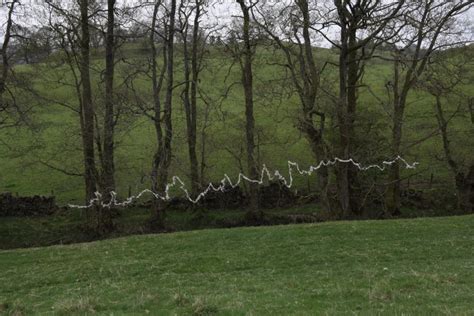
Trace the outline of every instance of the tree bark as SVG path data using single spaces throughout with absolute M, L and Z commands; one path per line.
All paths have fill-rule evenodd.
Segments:
M 395 157 L 400 154 L 400 149 L 402 137 L 403 117 L 405 102 L 401 102 L 401 97 L 399 92 L 400 86 L 400 53 L 398 50 L 395 52 L 394 61 L 393 94 L 392 140 L 392 155 Z M 401 204 L 400 167 L 397 162 L 390 167 L 389 176 L 389 182 L 385 199 L 388 213 L 392 216 L 396 216 L 400 215 Z
M 440 95 L 435 95 L 435 103 L 438 125 L 443 144 L 443 148 L 446 160 L 453 175 L 457 192 L 458 208 L 467 213 L 471 213 L 473 211 L 474 203 L 474 162 L 471 162 L 467 173 L 464 172 L 452 155 L 448 133 L 448 122 L 444 116 L 444 112 L 442 108 L 441 97 Z
M 165 101 L 163 105 L 163 115 L 162 119 L 164 124 L 164 134 L 160 126 L 157 126 L 157 132 L 159 143 L 158 150 L 154 157 L 154 170 L 156 173 L 154 188 L 156 192 L 163 194 L 165 193 L 168 177 L 169 168 L 171 163 L 172 148 L 171 147 L 173 134 L 172 117 L 173 86 L 174 84 L 174 43 L 175 29 L 176 7 L 176 0 L 172 0 L 169 15 L 169 23 L 167 31 L 166 46 L 165 55 L 166 53 L 166 92 Z M 157 200 L 155 205 L 153 218 L 158 226 L 164 226 L 165 209 L 165 205 L 162 200 Z M 158 98 L 155 99 L 157 107 L 155 111 L 155 122 L 161 121 L 161 108 Z M 155 32 L 154 27 L 151 32 Z
M 11 31 L 13 24 L 13 14 L 15 5 L 18 1 L 14 0 L 10 5 L 7 15 L 7 19 L 4 38 L 3 37 L 3 42 L 0 54 L 1 55 L 2 65 L 0 77 L 0 111 L 4 111 L 7 110 L 7 106 L 4 102 L 3 96 L 5 92 L 7 83 L 8 76 L 10 69 L 8 53 L 9 45 L 12 36 Z
M 105 100 L 104 131 L 103 145 L 102 188 L 102 192 L 107 200 L 110 198 L 110 192 L 115 190 L 115 184 L 114 145 L 114 129 L 115 125 L 114 120 L 114 105 L 115 101 L 114 94 L 114 81 L 115 59 L 114 53 L 115 49 L 114 22 L 115 24 L 115 0 L 108 0 L 107 5 L 107 22 L 106 41 L 105 60 L 106 64 L 105 75 Z
M 303 111 L 302 130 L 305 134 L 317 162 L 327 159 L 326 147 L 324 141 L 325 114 L 319 111 L 316 100 L 320 83 L 320 73 L 314 60 L 312 43 L 310 33 L 311 22 L 310 21 L 308 0 L 298 0 L 297 4 L 301 12 L 303 19 L 303 34 L 304 44 L 303 42 L 304 49 L 300 51 L 300 60 L 303 64 L 301 66 L 302 71 L 301 76 L 303 78 L 303 89 L 299 91 L 300 97 L 303 101 Z M 320 191 L 324 207 L 330 212 L 330 204 L 327 191 L 329 180 L 328 169 L 323 166 L 317 171 L 318 179 L 318 188 Z M 320 117 L 319 127 L 317 127 L 313 121 L 313 114 Z M 297 78 L 293 75 L 293 81 L 297 83 Z M 287 58 L 291 55 L 287 54 Z
M 161 101 L 160 96 L 167 67 L 167 51 L 166 40 L 163 46 L 163 64 L 160 74 L 158 71 L 157 57 L 158 57 L 155 39 L 158 18 L 158 14 L 162 1 L 155 2 L 149 38 L 151 50 L 152 92 L 154 113 L 153 120 L 157 142 L 157 149 L 153 157 L 151 176 L 152 186 L 152 191 L 156 193 L 163 194 L 163 185 L 160 186 L 159 175 L 159 171 L 161 160 L 161 156 L 164 146 L 161 111 Z M 163 225 L 164 215 L 160 210 L 164 208 L 162 201 L 154 200 L 153 207 L 152 221 L 157 221 L 158 226 Z
M 80 26 L 81 30 L 80 51 L 80 75 L 82 86 L 82 105 L 83 127 L 82 134 L 84 161 L 84 176 L 86 191 L 86 202 L 88 203 L 95 195 L 97 188 L 97 173 L 95 161 L 94 142 L 94 108 L 92 100 L 92 93 L 90 73 L 90 42 L 89 19 L 89 0 L 81 0 L 80 3 Z
M 194 194 L 199 190 L 201 181 L 199 171 L 198 160 L 196 151 L 197 141 L 197 94 L 200 70 L 199 61 L 199 56 L 198 52 L 199 48 L 199 41 L 200 23 L 202 0 L 196 0 L 196 10 L 193 28 L 192 57 L 191 63 L 192 65 L 191 97 L 191 109 L 190 113 L 192 118 L 191 123 L 191 139 L 189 147 L 189 151 L 191 168 L 191 181 L 194 183 L 193 188 Z
M 157 55 L 157 48 L 155 42 L 155 35 L 157 23 L 157 16 L 161 2 L 157 1 L 154 6 L 154 10 L 151 24 L 149 42 L 151 50 L 151 65 L 152 93 L 154 114 L 153 121 L 154 124 L 157 142 L 157 150 L 155 153 L 153 158 L 151 175 L 152 187 L 153 192 L 158 193 L 159 188 L 158 181 L 158 171 L 160 160 L 159 160 L 163 145 L 163 133 L 161 125 L 161 105 L 160 94 L 167 62 L 165 46 L 163 50 L 163 62 L 164 64 L 160 75 L 158 75 Z
M 358 51 L 355 47 L 357 46 L 357 29 L 351 26 L 349 29 L 349 40 L 347 65 L 348 69 L 347 78 L 347 116 L 345 121 L 347 125 L 345 129 L 347 131 L 346 140 L 347 149 L 344 151 L 348 153 L 347 158 L 354 158 L 355 149 L 355 143 L 357 139 L 355 126 L 358 97 L 359 71 L 361 71 L 359 61 Z M 361 209 L 361 191 L 359 177 L 359 169 L 350 163 L 347 167 L 347 171 L 349 196 L 349 209 L 352 214 L 360 215 Z
M 115 190 L 115 184 L 114 145 L 114 129 L 115 125 L 114 118 L 114 81 L 115 59 L 114 55 L 115 45 L 114 33 L 115 15 L 115 0 L 107 0 L 107 13 L 105 59 L 105 73 L 104 77 L 105 85 L 105 107 L 103 131 L 103 138 L 101 137 L 98 121 L 97 124 L 97 145 L 101 166 L 100 180 L 98 184 L 102 195 L 102 202 L 107 203 L 111 200 L 111 192 Z M 95 230 L 100 233 L 104 233 L 113 230 L 114 225 L 110 210 L 97 205 L 96 208 L 96 225 Z
M 15 5 L 17 1 L 13 1 L 10 6 L 8 11 L 6 27 L 5 33 L 3 41 L 1 53 L 2 63 L 2 70 L 0 80 L 0 95 L 3 95 L 6 86 L 6 82 L 9 70 L 8 52 L 9 44 L 11 37 L 11 31 L 13 23 L 12 15 L 13 15 Z
M 243 50 L 243 61 L 241 61 L 242 76 L 241 80 L 244 88 L 245 100 L 246 133 L 247 168 L 248 176 L 252 179 L 257 179 L 258 175 L 254 154 L 255 148 L 255 128 L 254 109 L 253 86 L 253 71 L 252 67 L 253 51 L 250 36 L 250 20 L 249 7 L 245 4 L 245 0 L 237 0 L 243 15 L 243 26 L 242 30 L 244 47 Z M 258 210 L 258 193 L 256 184 L 250 183 L 249 186 L 249 208 L 251 212 Z
M 466 188 L 465 195 L 466 197 L 464 202 L 466 206 L 465 210 L 470 213 L 474 212 L 474 163 L 471 163 L 466 179 Z
M 350 158 L 349 145 L 350 140 L 348 124 L 347 99 L 348 65 L 348 56 L 349 52 L 348 43 L 348 32 L 347 25 L 341 23 L 340 41 L 339 72 L 339 101 L 337 104 L 337 117 L 339 128 L 339 136 L 340 140 L 338 146 L 339 156 L 344 159 Z M 352 208 L 350 202 L 349 173 L 349 169 L 347 164 L 339 164 L 336 168 L 336 176 L 339 202 L 341 210 L 343 216 L 348 217 L 352 215 Z M 343 11 L 343 9 L 339 8 L 340 21 L 346 20 Z
M 183 92 L 183 100 L 186 117 L 187 138 L 188 146 L 188 151 L 190 162 L 190 169 L 191 189 L 193 194 L 197 194 L 201 183 L 199 173 L 199 166 L 196 149 L 197 145 L 197 88 L 199 77 L 199 59 L 198 52 L 201 10 L 202 0 L 195 0 L 195 6 L 194 19 L 191 46 L 191 52 L 189 51 L 188 38 L 188 22 L 183 32 L 185 82 L 185 86 Z
M 317 162 L 320 162 L 327 159 L 327 153 L 326 146 L 323 139 L 323 128 L 319 129 L 315 127 L 312 120 L 308 120 L 305 122 L 300 122 L 300 126 L 299 128 L 304 134 L 310 146 L 312 152 Z M 322 203 L 328 212 L 331 210 L 331 204 L 328 197 L 329 175 L 327 167 L 321 167 L 317 172 L 318 186 L 318 190 L 320 191 Z

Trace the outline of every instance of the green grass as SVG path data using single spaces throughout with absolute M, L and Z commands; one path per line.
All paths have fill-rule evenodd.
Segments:
M 426 315 L 444 314 L 467 315 L 472 314 L 474 295 L 474 216 L 407 220 L 343 222 L 308 225 L 206 230 L 171 234 L 138 236 L 77 245 L 6 251 L 0 251 L 0 310 L 7 314 L 90 314 L 94 313 L 110 315 L 134 314 L 171 315 L 276 315 L 355 314 Z

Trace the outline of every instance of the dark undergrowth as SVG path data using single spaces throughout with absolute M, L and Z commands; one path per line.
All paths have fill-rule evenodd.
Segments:
M 18 217 L 3 217 L 0 221 L 0 249 L 7 249 L 36 247 L 92 241 L 132 235 L 155 233 L 163 233 L 214 228 L 228 228 L 250 226 L 264 226 L 333 221 L 341 219 L 336 214 L 323 211 L 318 204 L 307 204 L 293 207 L 268 209 L 255 213 L 250 213 L 244 209 L 215 209 L 211 210 L 197 209 L 171 209 L 166 212 L 166 218 L 164 226 L 158 230 L 150 226 L 150 209 L 143 207 L 125 208 L 118 211 L 114 216 L 114 230 L 108 233 L 99 234 L 89 229 L 84 225 L 86 221 L 85 211 L 70 209 L 62 209 L 50 215 L 42 216 Z M 462 215 L 462 212 L 430 209 L 404 209 L 400 218 L 431 217 L 453 215 Z M 363 214 L 350 220 L 379 219 L 387 219 L 383 212 L 374 211 Z

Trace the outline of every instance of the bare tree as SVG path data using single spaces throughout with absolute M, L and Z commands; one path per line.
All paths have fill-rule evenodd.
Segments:
M 248 176 L 253 179 L 259 177 L 254 154 L 255 150 L 255 130 L 254 107 L 253 84 L 253 77 L 252 60 L 255 54 L 255 45 L 251 38 L 251 10 L 258 2 L 254 2 L 250 1 L 248 5 L 245 0 L 236 0 L 240 7 L 241 13 L 243 14 L 242 31 L 243 46 L 238 57 L 242 74 L 241 81 L 244 89 L 245 101 L 246 135 L 247 166 Z M 258 192 L 255 184 L 249 184 L 249 206 L 251 211 L 258 209 Z
M 135 8 L 134 19 L 137 28 L 142 34 L 133 34 L 134 39 L 146 35 L 146 54 L 149 54 L 144 61 L 139 60 L 130 62 L 125 81 L 128 90 L 132 92 L 134 100 L 133 108 L 152 122 L 155 130 L 157 148 L 153 155 L 150 177 L 152 191 L 160 195 L 165 192 L 168 179 L 168 174 L 172 158 L 172 140 L 173 136 L 172 113 L 173 92 L 177 86 L 174 81 L 175 65 L 174 52 L 176 29 L 176 21 L 178 10 L 177 1 L 172 1 L 170 6 L 162 0 L 158 0 L 151 3 L 147 2 Z M 159 199 L 153 202 L 152 217 L 150 223 L 156 228 L 162 228 L 165 220 L 165 202 Z M 140 88 L 140 81 L 145 78 L 151 81 L 151 95 Z M 149 7 L 151 11 L 151 18 L 144 15 Z
M 165 59 L 163 70 L 158 79 L 156 59 L 156 47 L 154 42 L 158 11 L 161 5 L 161 1 L 157 1 L 154 8 L 150 40 L 152 48 L 152 73 L 153 91 L 155 107 L 154 120 L 158 143 L 158 149 L 154 156 L 152 171 L 153 190 L 162 194 L 165 190 L 168 179 L 168 173 L 172 157 L 171 146 L 173 134 L 172 119 L 172 107 L 174 84 L 174 47 L 175 29 L 176 11 L 177 7 L 176 0 L 171 0 L 171 6 L 168 15 L 168 22 L 166 26 L 165 47 L 163 58 Z M 154 218 L 159 226 L 163 225 L 164 215 L 164 206 L 161 200 L 156 202 Z M 165 99 L 162 110 L 159 95 L 164 78 L 166 81 Z M 164 123 L 162 128 L 161 121 Z
M 467 213 L 471 213 L 474 209 L 474 158 L 470 155 L 464 156 L 458 153 L 452 145 L 454 137 L 461 134 L 450 133 L 450 129 L 453 124 L 451 122 L 456 116 L 462 117 L 463 112 L 469 113 L 469 97 L 462 92 L 462 85 L 467 82 L 467 75 L 469 72 L 469 66 L 472 66 L 473 54 L 468 47 L 462 51 L 456 51 L 456 57 L 450 57 L 449 52 L 436 54 L 439 56 L 432 57 L 430 64 L 427 68 L 419 86 L 433 96 L 434 100 L 434 106 L 444 154 L 444 159 L 452 173 L 457 193 L 458 203 L 458 208 Z M 448 104 L 458 104 L 456 109 L 451 109 L 448 113 Z M 474 124 L 467 128 L 473 130 Z
M 327 159 L 327 149 L 324 138 L 326 116 L 321 104 L 320 86 L 321 68 L 317 66 L 314 55 L 313 41 L 311 35 L 313 25 L 310 15 L 310 9 L 307 0 L 294 0 L 290 5 L 281 7 L 274 5 L 274 11 L 267 4 L 260 9 L 256 7 L 253 11 L 258 13 L 255 19 L 261 28 L 269 35 L 284 54 L 286 62 L 280 65 L 289 71 L 291 80 L 295 88 L 301 104 L 301 114 L 298 119 L 297 127 L 306 137 L 317 162 Z M 326 208 L 330 208 L 327 194 L 328 180 L 328 169 L 324 167 L 318 170 L 319 187 Z M 275 17 L 280 18 L 275 21 Z
M 197 104 L 199 77 L 201 70 L 201 61 L 203 53 L 202 45 L 203 45 L 202 31 L 200 25 L 201 19 L 204 13 L 203 6 L 205 1 L 201 0 L 195 0 L 191 5 L 191 9 L 186 10 L 187 6 L 184 1 L 181 2 L 180 13 L 182 27 L 181 31 L 183 42 L 184 76 L 184 87 L 182 95 L 186 118 L 186 123 L 188 147 L 188 151 L 190 162 L 190 175 L 192 192 L 197 193 L 201 183 L 199 172 L 199 165 L 197 155 Z M 191 48 L 189 48 L 188 38 L 190 26 L 192 29 Z M 192 26 L 190 20 L 193 15 Z
M 337 17 L 335 21 L 328 23 L 333 23 L 339 27 L 339 42 L 332 41 L 333 45 L 339 50 L 339 100 L 336 105 L 337 120 L 339 132 L 339 140 L 337 144 L 339 157 L 346 159 L 353 158 L 355 151 L 354 144 L 356 137 L 355 125 L 360 81 L 364 73 L 366 60 L 372 55 L 375 47 L 387 39 L 380 39 L 379 36 L 400 12 L 406 1 L 371 1 L 359 0 L 354 2 L 349 0 L 335 0 L 334 4 L 337 12 Z M 357 169 L 354 165 L 346 164 L 339 164 L 336 172 L 340 205 L 343 215 L 348 217 L 359 213 L 361 208 Z M 322 36 L 328 36 L 321 31 Z
M 0 57 L 1 61 L 0 68 L 0 128 L 6 128 L 16 126 L 21 122 L 25 120 L 25 115 L 30 109 L 30 107 L 26 107 L 21 105 L 18 99 L 20 95 L 15 90 L 18 88 L 22 90 L 21 93 L 24 94 L 31 89 L 31 85 L 27 82 L 27 78 L 22 78 L 14 73 L 11 62 L 11 58 L 14 53 L 10 48 L 13 39 L 16 35 L 13 30 L 14 26 L 14 15 L 16 7 L 21 3 L 17 0 L 15 0 L 7 3 L 7 16 L 3 41 L 0 52 Z
M 111 191 L 115 190 L 115 184 L 114 145 L 114 135 L 115 121 L 114 106 L 116 99 L 114 92 L 115 51 L 115 0 L 107 0 L 107 22 L 105 53 L 105 110 L 103 130 L 104 130 L 103 149 L 102 171 L 101 178 L 102 191 L 108 199 Z
M 425 70 L 433 53 L 439 50 L 459 43 L 447 38 L 440 44 L 440 39 L 451 32 L 454 19 L 460 14 L 472 6 L 473 0 L 447 1 L 440 1 L 427 0 L 423 1 L 411 1 L 401 22 L 404 26 L 400 35 L 394 38 L 397 46 L 404 45 L 394 49 L 393 54 L 394 76 L 389 88 L 393 105 L 392 122 L 392 152 L 393 156 L 403 155 L 401 148 L 403 133 L 404 116 L 409 94 L 414 87 Z M 388 213 L 392 215 L 399 215 L 401 206 L 400 197 L 401 192 L 400 169 L 399 164 L 393 164 L 390 171 L 388 187 L 386 197 L 386 205 Z
M 94 120 L 95 112 L 92 97 L 92 91 L 90 71 L 90 54 L 89 5 L 89 0 L 79 0 L 80 18 L 80 38 L 79 43 L 80 55 L 79 68 L 82 93 L 81 117 L 82 133 L 84 161 L 84 176 L 86 188 L 86 197 L 87 201 L 93 198 L 97 189 L 97 184 L 98 176 L 95 159 L 94 134 Z
M 48 22 L 56 36 L 60 48 L 73 79 L 73 84 L 62 80 L 58 83 L 73 87 L 76 93 L 78 106 L 67 102 L 55 101 L 78 114 L 81 133 L 84 170 L 83 175 L 85 181 L 86 203 L 95 197 L 96 192 L 100 192 L 106 202 L 110 197 L 109 193 L 115 189 L 114 172 L 114 129 L 117 118 L 114 112 L 115 103 L 117 99 L 114 93 L 114 73 L 115 63 L 114 52 L 116 43 L 114 39 L 115 17 L 115 1 L 109 0 L 107 4 L 107 10 L 105 40 L 106 44 L 105 55 L 105 61 L 106 65 L 104 74 L 105 88 L 105 112 L 102 133 L 98 118 L 98 109 L 93 100 L 93 86 L 91 72 L 94 68 L 91 62 L 91 28 L 96 27 L 93 23 L 93 18 L 99 17 L 99 13 L 103 11 L 101 7 L 94 2 L 87 0 L 80 0 L 76 6 L 67 7 L 52 1 L 47 1 L 47 6 L 52 10 Z M 98 232 L 104 232 L 114 228 L 110 214 L 97 203 L 88 213 L 90 226 Z M 98 156 L 99 164 L 95 161 Z
M 158 146 L 158 147 L 153 159 L 151 176 L 152 180 L 152 190 L 157 193 L 160 189 L 158 174 L 158 170 L 160 166 L 160 156 L 164 149 L 163 133 L 161 124 L 162 120 L 161 115 L 161 102 L 160 95 L 162 88 L 165 75 L 167 60 L 166 44 L 164 44 L 163 51 L 163 66 L 161 72 L 158 74 L 157 55 L 157 49 L 155 41 L 156 37 L 158 17 L 159 10 L 161 5 L 161 1 L 156 1 L 154 5 L 149 39 L 151 50 L 151 69 L 152 73 L 151 75 L 152 83 L 153 103 L 154 115 L 151 117 L 153 121 L 155 128 Z
M 8 51 L 9 45 L 11 39 L 12 33 L 11 35 L 13 23 L 13 13 L 15 9 L 15 5 L 19 2 L 14 0 L 9 6 L 7 15 L 7 19 L 5 33 L 3 40 L 2 48 L 1 52 L 2 65 L 0 81 L 0 101 L 2 101 L 2 97 L 6 90 L 6 84 L 10 70 Z M 3 108 L 3 101 L 2 105 Z

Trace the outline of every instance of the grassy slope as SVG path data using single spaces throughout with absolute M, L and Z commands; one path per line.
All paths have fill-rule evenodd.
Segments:
M 37 120 L 42 126 L 39 132 L 31 133 L 25 130 L 15 131 L 11 134 L 0 133 L 0 138 L 19 154 L 13 158 L 9 149 L 0 154 L 0 160 L 7 167 L 0 170 L 0 190 L 18 192 L 23 195 L 40 194 L 49 194 L 53 191 L 61 203 L 81 203 L 83 194 L 83 182 L 81 178 L 71 177 L 50 169 L 38 163 L 38 158 L 67 170 L 78 172 L 82 171 L 78 119 L 71 111 L 53 104 L 48 104 L 37 110 L 39 115 Z M 126 114 L 126 121 L 118 127 L 116 142 L 118 146 L 116 157 L 118 191 L 122 193 L 127 192 L 130 185 L 134 192 L 149 187 L 148 177 L 150 170 L 152 155 L 156 147 L 155 132 L 149 120 Z M 238 153 L 243 140 L 242 128 L 243 124 L 243 96 L 240 86 L 235 86 L 222 106 L 222 113 L 213 109 L 211 118 L 213 126 L 207 130 L 209 137 L 207 147 L 209 169 L 207 173 L 209 180 L 219 181 L 225 172 L 233 175 L 239 172 L 237 161 L 222 147 L 226 147 Z M 272 161 L 282 167 L 286 167 L 286 160 L 305 156 L 306 163 L 311 162 L 305 141 L 300 138 L 298 132 L 293 128 L 291 119 L 283 119 L 283 125 L 291 128 L 285 129 L 275 125 L 276 116 L 272 114 L 276 109 L 276 104 L 257 110 L 257 123 L 271 138 L 273 145 L 262 147 L 262 162 Z M 223 83 L 230 63 L 227 56 L 212 55 L 206 60 L 210 67 L 202 75 L 206 91 L 217 103 L 229 84 L 240 79 L 238 67 L 234 67 L 228 82 Z M 181 90 L 176 88 L 174 104 L 174 134 L 173 147 L 175 155 L 171 172 L 185 178 L 188 172 L 188 163 L 184 125 L 185 119 L 180 97 Z M 46 78 L 38 83 L 37 89 L 48 94 L 50 99 L 59 99 L 63 102 L 76 104 L 74 91 L 66 87 L 57 85 L 58 77 L 66 81 L 70 80 L 68 70 L 63 68 L 52 69 L 40 66 L 38 78 Z M 266 77 L 273 77 L 280 69 L 266 65 L 264 61 L 260 61 L 261 81 Z M 138 83 L 145 99 L 149 98 L 150 83 L 148 79 Z M 282 116 L 294 110 L 295 103 L 287 101 L 283 106 L 284 113 L 277 116 L 282 120 Z M 95 85 L 96 106 L 100 107 L 102 103 Z M 273 144 L 282 140 L 290 139 L 290 145 Z M 177 66 L 177 82 L 182 76 L 182 69 Z M 282 153 L 283 159 L 266 159 Z M 37 147 L 22 155 L 28 146 Z M 221 114 L 226 114 L 226 121 L 222 122 Z M 264 59 L 269 57 L 261 53 L 260 59 Z M 119 70 L 117 76 L 121 76 L 123 70 Z M 97 84 L 98 73 L 94 73 Z M 120 64 L 118 68 L 123 69 L 124 65 Z M 203 116 L 201 107 L 199 115 Z M 98 61 L 96 65 L 100 69 Z
M 83 182 L 81 178 L 68 176 L 39 164 L 38 158 L 65 169 L 79 173 L 82 169 L 78 120 L 72 112 L 62 107 L 49 104 L 37 109 L 41 130 L 33 133 L 25 130 L 1 131 L 0 140 L 9 147 L 0 146 L 0 190 L 18 192 L 23 195 L 55 193 L 60 203 L 82 203 Z M 273 90 L 279 91 L 278 83 L 267 81 L 281 76 L 281 68 L 267 64 L 277 58 L 271 51 L 259 51 L 256 61 L 256 124 L 261 133 L 260 163 L 286 171 L 286 160 L 297 161 L 305 166 L 315 163 L 306 141 L 294 127 L 299 105 L 296 97 L 280 100 L 269 98 Z M 218 112 L 214 107 L 211 117 L 213 126 L 208 129 L 207 164 L 209 168 L 206 172 L 208 181 L 219 181 L 224 173 L 234 175 L 238 173 L 238 163 L 223 147 L 227 147 L 237 154 L 243 145 L 243 96 L 241 86 L 234 85 Z M 149 186 L 148 179 L 152 155 L 156 145 L 153 128 L 149 121 L 128 115 L 127 121 L 118 127 L 117 138 L 118 149 L 116 155 L 118 192 L 126 194 L 130 185 L 133 193 Z M 364 140 L 375 152 L 360 154 L 359 159 L 366 163 L 378 162 L 390 155 L 388 138 L 390 118 L 386 110 L 365 89 L 361 89 L 360 104 L 360 122 L 381 127 L 373 138 Z M 415 90 L 410 97 L 404 140 L 413 141 L 422 138 L 436 130 L 436 121 L 433 115 L 432 100 L 421 92 Z M 226 83 L 224 82 L 230 62 L 228 57 L 214 52 L 205 60 L 208 65 L 202 75 L 203 88 L 210 97 L 217 102 L 228 86 L 239 79 L 239 69 L 235 65 Z M 446 190 L 446 183 L 452 180 L 445 164 L 437 158 L 441 153 L 440 138 L 436 137 L 420 145 L 406 150 L 405 156 L 420 161 L 423 172 L 419 178 L 429 179 L 431 173 L 435 173 L 435 178 Z M 171 173 L 185 177 L 188 171 L 188 162 L 184 131 L 184 115 L 177 88 L 174 109 L 174 122 L 176 134 L 173 143 L 175 154 Z M 52 99 L 58 98 L 71 103 L 77 102 L 73 90 L 63 87 L 56 87 L 55 81 L 63 76 L 67 79 L 69 75 L 67 69 L 59 67 L 55 69 L 40 65 L 36 70 L 42 74 L 34 77 L 42 78 L 38 85 L 39 89 L 48 93 Z M 391 79 L 391 66 L 385 62 L 375 60 L 367 69 L 367 73 L 364 80 L 381 99 L 386 98 L 384 84 Z M 469 119 L 465 117 L 454 119 L 453 124 L 457 127 L 453 132 L 453 145 L 457 155 L 467 152 L 474 138 L 469 136 Z M 322 49 L 317 51 L 318 60 L 334 58 L 332 51 Z M 149 95 L 149 80 L 139 84 L 145 98 Z M 318 100 L 328 112 L 333 111 L 333 105 L 327 100 Z M 307 178 L 296 179 L 296 185 L 300 188 L 306 188 Z M 336 76 L 335 69 L 330 66 L 327 70 L 329 79 Z M 97 107 L 101 107 L 100 93 L 95 93 Z M 118 77 L 122 76 L 123 65 L 119 64 Z M 183 75 L 178 65 L 177 80 Z M 203 104 L 200 104 L 200 118 L 202 118 Z M 98 73 L 94 72 L 94 77 L 98 78 Z M 134 53 L 124 51 L 125 55 Z M 227 120 L 222 121 L 223 114 Z
M 7 312 L 72 314 L 96 311 L 105 314 L 146 313 L 163 315 L 170 314 L 213 314 L 236 315 L 341 313 L 386 314 L 449 314 L 466 315 L 472 312 L 474 297 L 474 265 L 473 238 L 474 216 L 445 218 L 385 221 L 325 223 L 327 224 L 198 231 L 163 235 L 133 237 L 86 244 L 0 252 L 0 308 Z

